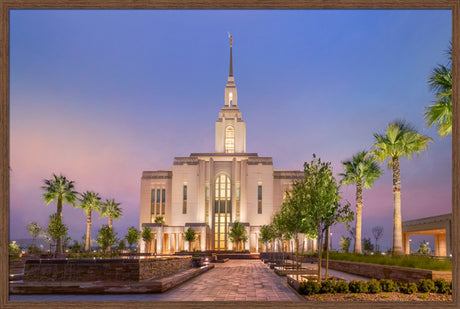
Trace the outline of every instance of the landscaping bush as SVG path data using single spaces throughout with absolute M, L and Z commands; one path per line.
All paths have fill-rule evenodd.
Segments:
M 418 291 L 421 292 L 436 292 L 436 287 L 432 279 L 420 279 L 418 283 Z
M 412 294 L 416 292 L 417 292 L 417 285 L 414 283 L 403 283 L 405 284 L 400 284 L 399 289 L 400 292 L 406 294 Z
M 365 293 L 369 290 L 368 289 L 366 282 L 359 280 L 354 280 L 349 283 L 349 288 L 350 292 L 355 293 Z
M 450 283 L 442 279 L 435 279 L 434 282 L 434 284 L 436 288 L 436 292 L 438 293 L 445 294 L 449 294 L 452 292 Z
M 378 280 L 374 279 L 371 280 L 367 282 L 368 293 L 375 294 L 381 292 L 382 290 L 381 286 Z
M 299 293 L 302 294 L 307 295 L 307 296 L 319 293 L 320 289 L 320 285 L 318 282 L 314 281 L 309 281 L 305 282 L 301 282 L 299 286 Z
M 382 279 L 379 281 L 382 291 L 385 292 L 394 292 L 398 291 L 398 287 L 397 284 L 390 279 Z
M 326 281 L 322 281 L 320 291 L 320 293 L 330 293 L 335 294 L 336 292 L 336 283 L 332 280 L 324 280 Z
M 336 292 L 339 293 L 350 293 L 349 286 L 348 282 L 344 281 L 338 281 L 336 284 Z

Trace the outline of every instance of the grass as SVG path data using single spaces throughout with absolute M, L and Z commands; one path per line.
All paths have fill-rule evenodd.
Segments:
M 452 270 L 452 263 L 450 259 L 436 259 L 428 257 L 422 256 L 391 256 L 378 254 L 374 255 L 364 255 L 348 253 L 330 252 L 328 257 L 332 260 L 341 260 L 376 264 L 385 265 L 405 267 L 414 268 L 434 270 Z

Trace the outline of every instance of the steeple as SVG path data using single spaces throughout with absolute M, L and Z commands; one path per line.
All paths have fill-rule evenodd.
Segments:
M 233 39 L 231 35 L 228 32 L 228 34 L 230 41 L 230 63 L 229 72 L 229 76 L 233 76 L 233 71 L 232 54 L 232 43 Z
M 216 122 L 215 127 L 215 153 L 246 153 L 246 128 L 245 123 L 242 119 L 242 115 L 237 103 L 237 90 L 233 74 L 232 44 L 233 40 L 232 36 L 228 33 L 228 35 L 230 42 L 230 51 L 229 74 L 225 89 L 225 97 L 224 104 L 219 113 L 219 117 Z

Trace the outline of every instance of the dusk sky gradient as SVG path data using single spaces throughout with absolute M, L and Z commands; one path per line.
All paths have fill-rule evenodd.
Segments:
M 214 124 L 224 103 L 224 89 L 228 74 L 229 45 L 227 31 L 233 35 L 233 58 L 235 81 L 238 88 L 238 103 L 247 126 L 247 151 L 274 158 L 274 169 L 303 169 L 303 162 L 311 161 L 313 152 L 323 160 L 332 162 L 335 175 L 344 171 L 340 163 L 359 151 L 369 149 L 374 140 L 373 133 L 382 133 L 391 120 L 404 119 L 435 140 L 426 153 L 401 162 L 403 220 L 450 213 L 452 208 L 452 137 L 439 138 L 434 128 L 426 128 L 423 116 L 425 106 L 432 104 L 435 98 L 428 88 L 427 79 L 434 65 L 447 62 L 446 50 L 451 39 L 452 20 L 450 10 L 77 10 L 13 10 L 10 14 L 10 193 L 10 240 L 29 237 L 24 225 L 33 220 L 45 227 L 51 213 L 56 211 L 55 202 L 47 206 L 41 198 L 43 180 L 59 173 L 76 182 L 76 191 L 93 190 L 120 203 L 124 214 L 120 221 L 114 221 L 114 229 L 123 238 L 129 226 L 139 227 L 140 183 L 142 171 L 172 169 L 172 157 L 214 151 Z M 384 227 L 383 238 L 379 242 L 383 248 L 391 247 L 393 207 L 391 172 L 384 163 L 384 173 L 372 189 L 364 191 L 363 237 L 372 237 L 371 229 L 378 224 Z M 86 229 L 86 218 L 81 209 L 64 204 L 63 217 L 72 238 L 80 240 Z M 355 205 L 355 186 L 342 187 L 344 199 Z M 333 228 L 333 246 L 337 248 L 340 235 L 349 235 L 342 225 Z M 94 214 L 92 238 L 96 239 L 97 229 L 108 221 Z

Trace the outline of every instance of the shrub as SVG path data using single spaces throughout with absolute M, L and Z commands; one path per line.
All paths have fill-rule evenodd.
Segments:
M 399 289 L 401 293 L 408 294 L 412 294 L 416 292 L 417 292 L 417 285 L 414 283 L 402 283 L 404 284 L 400 284 Z
M 338 281 L 336 284 L 336 292 L 339 293 L 350 293 L 349 286 L 348 282 L 344 281 Z
M 390 279 L 382 279 L 379 281 L 382 291 L 385 292 L 396 292 L 398 289 L 397 284 Z
M 436 292 L 439 293 L 444 294 L 448 294 L 452 292 L 451 289 L 450 283 L 442 279 L 435 279 L 434 282 L 435 288 L 436 286 Z
M 435 285 L 433 281 L 429 279 L 420 279 L 418 285 L 418 291 L 421 292 L 436 292 L 436 288 Z
M 299 293 L 302 294 L 309 296 L 310 295 L 317 294 L 320 290 L 320 286 L 318 282 L 314 281 L 309 281 L 305 282 L 301 282 L 299 286 Z
M 378 280 L 374 279 L 371 280 L 367 282 L 368 292 L 369 293 L 375 294 L 381 292 L 382 290 L 381 286 Z
M 336 292 L 336 283 L 332 280 L 326 280 L 321 283 L 320 293 L 330 293 L 335 294 Z
M 349 283 L 349 288 L 350 292 L 355 293 L 366 293 L 368 290 L 366 282 L 359 280 L 354 280 Z

